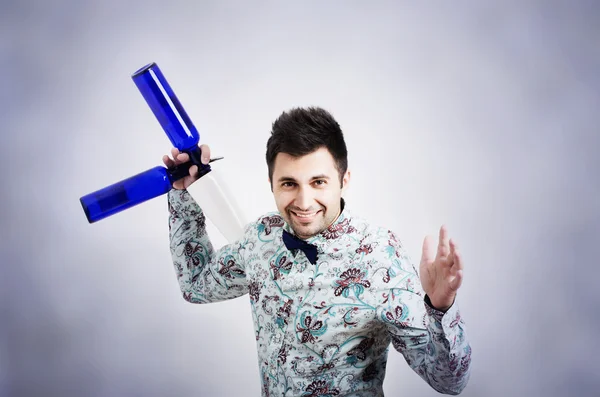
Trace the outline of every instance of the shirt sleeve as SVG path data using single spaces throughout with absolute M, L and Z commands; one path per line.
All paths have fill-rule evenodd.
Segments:
M 252 224 L 248 225 L 242 238 L 215 251 L 206 230 L 206 218 L 202 210 L 187 190 L 174 190 L 168 192 L 169 226 L 170 248 L 179 286 L 185 300 L 192 303 L 211 303 L 239 297 L 248 292 L 248 282 L 246 276 L 244 259 L 245 247 L 252 229 Z
M 458 395 L 466 386 L 470 376 L 471 348 L 466 336 L 465 325 L 456 302 L 444 313 L 433 308 L 428 304 L 416 269 L 398 239 L 390 232 L 390 238 L 385 249 L 391 260 L 390 265 L 381 282 L 382 287 L 379 291 L 380 302 L 377 311 L 378 318 L 386 324 L 391 337 L 393 347 L 403 355 L 409 366 L 435 390 L 444 394 Z

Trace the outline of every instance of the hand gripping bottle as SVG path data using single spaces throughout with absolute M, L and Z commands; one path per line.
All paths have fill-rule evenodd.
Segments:
M 154 62 L 141 68 L 132 75 L 133 80 L 174 147 L 189 155 L 190 161 L 171 168 L 158 166 L 81 197 L 80 201 L 89 223 L 93 223 L 146 201 L 165 194 L 171 190 L 174 182 L 188 175 L 191 165 L 197 165 L 200 178 L 211 172 L 211 167 L 201 163 L 201 152 L 198 146 L 200 138 L 198 131 L 190 119 L 159 68 Z M 207 214 L 228 240 L 240 235 L 240 231 L 243 225 L 234 201 L 226 196 L 225 191 L 213 177 L 210 182 L 202 185 L 211 191 L 213 214 Z M 219 222 L 220 217 L 223 221 Z

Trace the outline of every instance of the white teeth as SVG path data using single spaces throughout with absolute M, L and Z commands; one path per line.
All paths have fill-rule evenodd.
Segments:
M 308 214 L 299 214 L 294 212 L 295 215 L 301 218 L 309 218 L 315 215 L 317 213 L 315 212 Z

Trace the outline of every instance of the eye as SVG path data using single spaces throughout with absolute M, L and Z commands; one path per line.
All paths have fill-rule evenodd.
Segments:
M 314 183 L 318 186 L 327 184 L 326 183 L 326 181 L 322 179 L 318 179 L 320 180 L 315 180 Z
M 289 182 L 284 182 L 280 185 L 283 187 L 292 187 L 296 185 L 294 184 L 296 183 L 292 182 L 287 181 Z

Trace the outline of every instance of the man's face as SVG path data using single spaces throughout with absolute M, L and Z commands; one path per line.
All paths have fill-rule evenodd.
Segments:
M 327 228 L 336 220 L 340 213 L 340 204 L 342 192 L 339 176 L 333 157 L 326 148 L 320 148 L 309 154 L 298 158 L 285 153 L 280 153 L 276 156 L 273 170 L 272 189 L 278 210 L 299 238 L 306 239 L 319 233 Z M 347 170 L 343 179 L 343 187 L 347 185 L 350 175 Z

